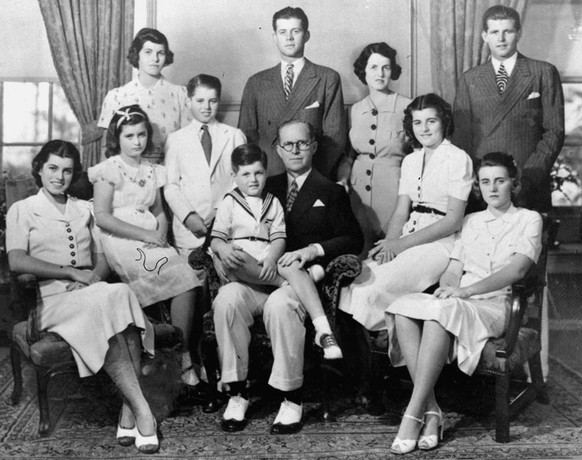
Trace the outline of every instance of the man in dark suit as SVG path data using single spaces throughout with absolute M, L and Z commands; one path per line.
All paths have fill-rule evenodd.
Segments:
M 321 174 L 334 181 L 338 162 L 346 148 L 347 138 L 347 123 L 340 78 L 337 72 L 329 68 L 315 64 L 304 58 L 304 46 L 310 37 L 308 18 L 301 8 L 287 7 L 273 14 L 273 37 L 281 58 L 281 63 L 272 68 L 260 72 L 250 77 L 244 89 L 238 126 L 245 134 L 250 143 L 257 143 L 267 153 L 269 160 L 269 175 L 279 174 L 285 170 L 283 163 L 275 153 L 274 144 L 278 126 L 289 120 L 303 120 L 308 122 L 315 128 L 318 144 L 318 154 L 314 160 L 314 166 Z
M 546 213 L 551 207 L 550 171 L 562 147 L 564 139 L 564 100 L 559 74 L 554 66 L 546 62 L 530 59 L 517 52 L 517 44 L 521 35 L 520 16 L 514 9 L 496 4 L 484 13 L 482 37 L 491 50 L 491 61 L 471 69 L 464 73 L 460 79 L 454 104 L 455 144 L 466 151 L 474 159 L 479 159 L 487 152 L 500 151 L 513 155 L 522 173 L 522 187 L 518 197 L 518 205 Z
M 253 323 L 253 317 L 262 314 L 272 345 L 274 361 L 268 384 L 279 393 L 282 403 L 270 432 L 278 434 L 296 433 L 301 427 L 302 408 L 301 397 L 305 335 L 304 321 L 307 314 L 290 285 L 275 289 L 232 281 L 221 288 L 213 304 L 215 327 L 222 369 L 222 381 L 228 384 L 229 403 L 223 415 L 222 428 L 226 431 L 237 431 L 244 428 L 246 421 L 245 415 L 248 405 L 246 382 L 249 357 L 248 350 L 251 338 L 249 328 Z M 278 263 L 289 264 L 299 260 L 302 265 L 324 264 L 341 254 L 358 254 L 363 245 L 362 233 L 351 209 L 349 199 L 344 189 L 324 177 L 312 167 L 312 160 L 318 146 L 313 128 L 308 122 L 298 121 L 287 121 L 279 128 L 276 149 L 286 168 L 286 172 L 269 178 L 265 189 L 275 195 L 286 210 L 287 250 Z

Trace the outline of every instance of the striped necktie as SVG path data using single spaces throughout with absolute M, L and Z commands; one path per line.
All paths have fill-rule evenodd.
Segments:
M 286 99 L 288 99 L 290 93 L 293 85 L 293 80 L 294 76 L 293 69 L 293 64 L 288 64 L 286 70 L 285 78 L 284 83 L 284 88 Z
M 290 213 L 294 202 L 298 194 L 298 187 L 297 183 L 294 179 L 287 195 L 286 204 L 286 211 L 288 215 Z
M 201 144 L 203 148 L 207 162 L 210 164 L 211 160 L 212 142 L 211 137 L 208 130 L 208 126 L 207 124 L 203 124 L 201 128 L 202 129 Z
M 498 71 L 496 75 L 496 81 L 499 91 L 500 94 L 503 94 L 508 82 L 509 76 L 503 64 L 500 64 L 499 70 Z

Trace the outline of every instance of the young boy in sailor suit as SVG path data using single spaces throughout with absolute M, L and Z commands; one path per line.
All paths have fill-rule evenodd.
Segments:
M 306 278 L 304 269 L 296 264 L 286 267 L 276 264 L 285 251 L 285 232 L 284 211 L 278 199 L 271 194 L 263 192 L 267 176 L 267 156 L 256 144 L 246 144 L 238 147 L 232 152 L 232 167 L 236 188 L 227 194 L 218 208 L 211 234 L 211 249 L 218 257 L 223 267 L 225 276 L 231 281 L 279 287 L 289 283 L 309 313 L 316 332 L 316 343 L 324 347 L 324 358 L 329 359 L 338 359 L 343 356 L 335 341 L 319 340 L 326 335 L 332 335 L 329 323 L 323 309 L 314 281 L 319 281 L 323 276 L 323 268 L 317 264 L 308 269 L 309 277 Z

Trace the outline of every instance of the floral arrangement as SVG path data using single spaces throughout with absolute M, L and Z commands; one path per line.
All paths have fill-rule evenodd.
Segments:
M 578 206 L 582 205 L 582 189 L 579 176 L 577 171 L 565 162 L 563 158 L 559 157 L 555 163 L 550 174 L 552 183 L 552 206 Z

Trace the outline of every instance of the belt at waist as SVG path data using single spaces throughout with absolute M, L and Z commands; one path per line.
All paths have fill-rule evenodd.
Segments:
M 413 206 L 412 211 L 418 212 L 420 213 L 435 214 L 440 215 L 445 217 L 446 213 L 437 209 L 432 208 L 427 206 L 419 205 L 415 205 L 417 206 Z
M 270 240 L 264 238 L 252 236 L 248 236 L 250 237 L 242 237 L 232 238 L 232 240 L 246 240 L 253 241 L 270 242 Z

